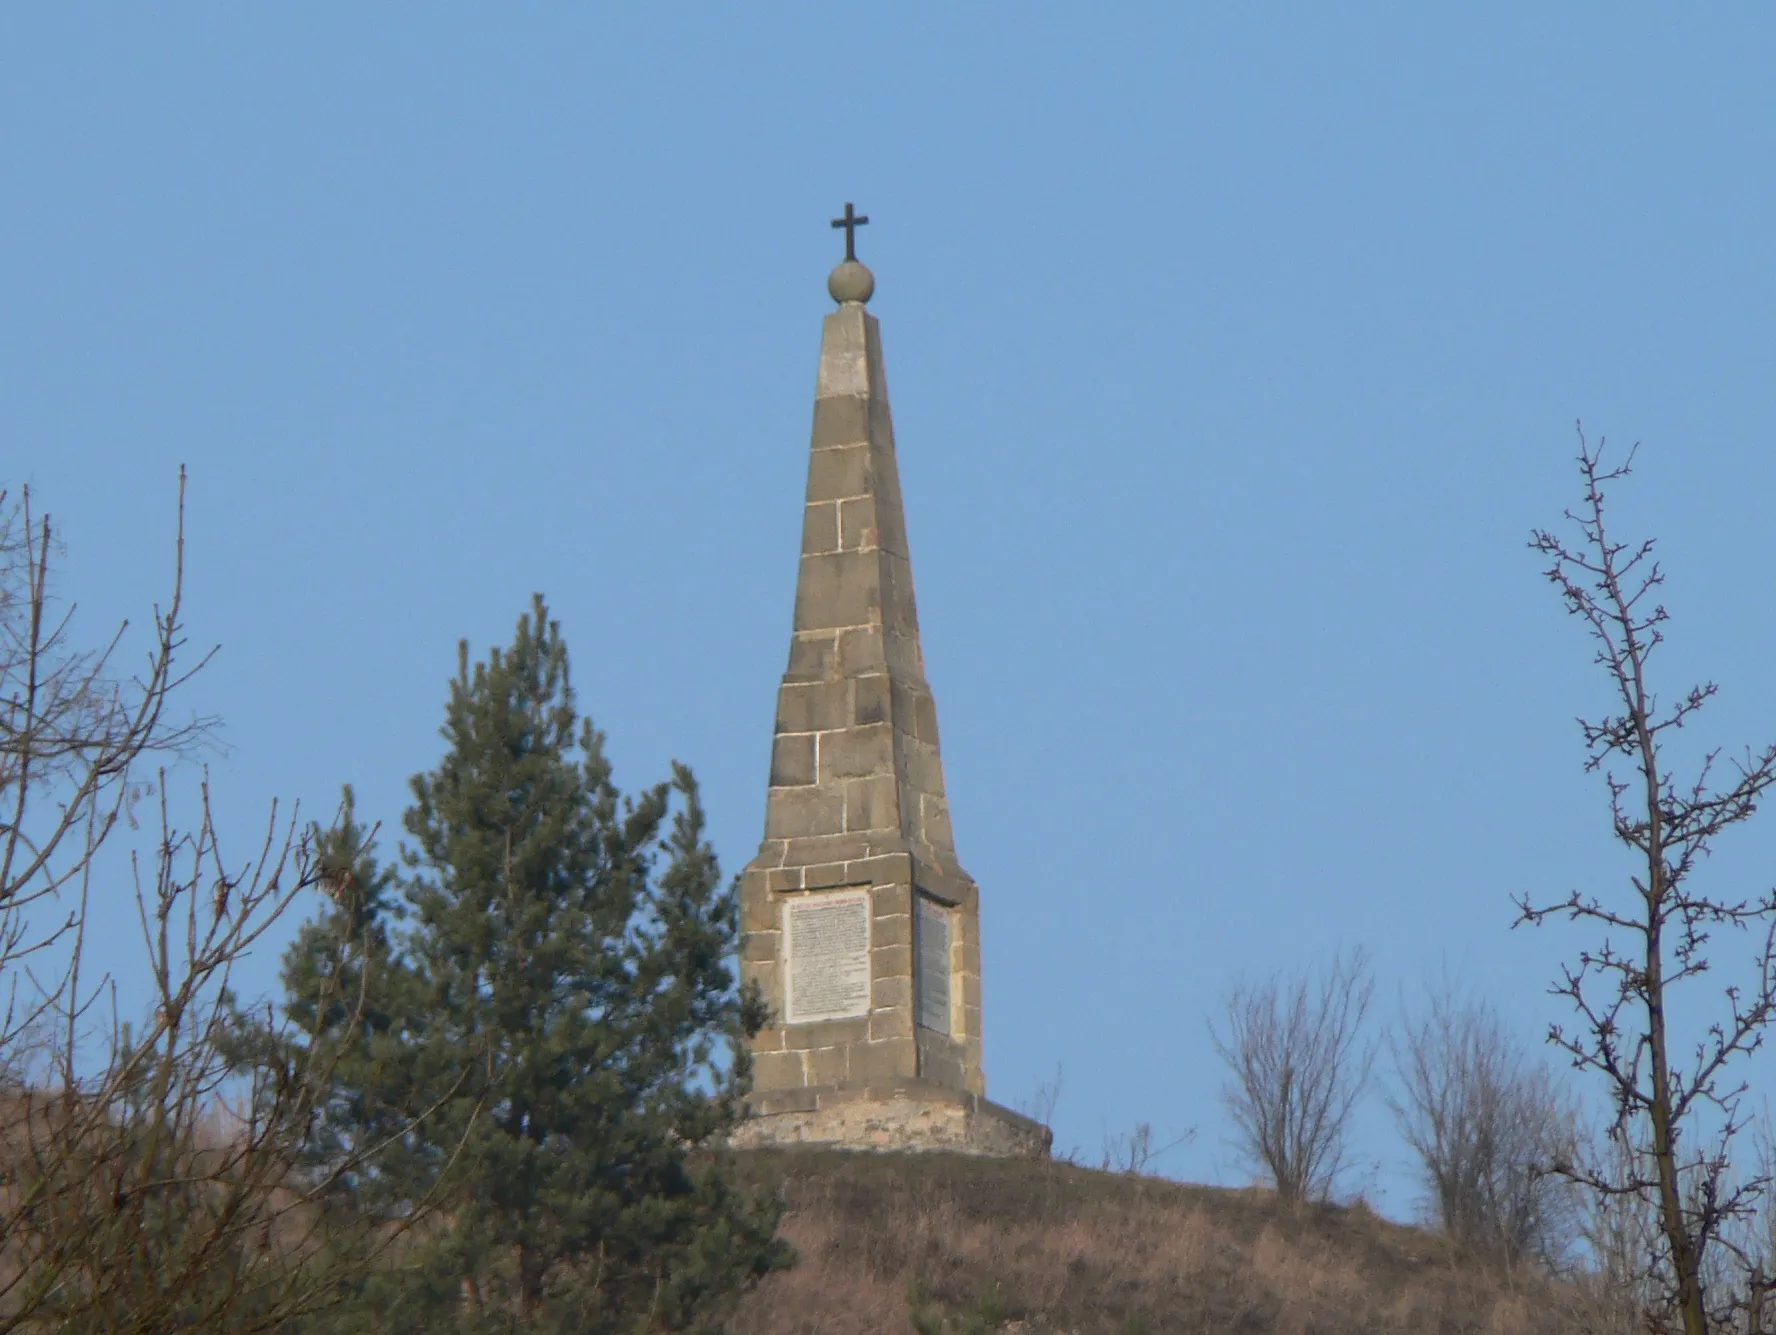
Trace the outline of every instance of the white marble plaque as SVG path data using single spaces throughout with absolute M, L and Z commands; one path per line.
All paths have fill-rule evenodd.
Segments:
M 870 1007 L 870 898 L 868 890 L 800 896 L 787 901 L 785 908 L 785 1021 L 792 1024 L 866 1016 Z
M 917 1020 L 920 1025 L 946 1035 L 951 1033 L 951 911 L 922 895 L 917 897 Z

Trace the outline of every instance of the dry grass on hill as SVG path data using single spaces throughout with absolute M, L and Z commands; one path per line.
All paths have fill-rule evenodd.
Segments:
M 1209 1188 L 1093 1171 L 1061 1163 L 974 1159 L 949 1155 L 879 1155 L 808 1151 L 756 1151 L 740 1156 L 748 1179 L 779 1182 L 789 1209 L 782 1228 L 801 1258 L 794 1269 L 770 1277 L 748 1297 L 733 1328 L 740 1335 L 911 1335 L 909 1296 L 918 1285 L 937 1330 L 1134 1335 L 1191 1332 L 1341 1335 L 1376 1332 L 1518 1335 L 1616 1331 L 1596 1302 L 1575 1288 L 1503 1273 L 1452 1254 L 1435 1236 L 1389 1223 L 1363 1208 L 1318 1207 L 1291 1215 L 1268 1192 Z

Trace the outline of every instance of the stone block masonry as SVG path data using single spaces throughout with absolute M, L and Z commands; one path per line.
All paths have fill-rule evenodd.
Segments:
M 767 1098 L 762 1112 L 741 1127 L 733 1142 L 743 1148 L 818 1145 L 887 1152 L 933 1150 L 999 1157 L 1043 1158 L 1048 1155 L 1052 1136 L 1048 1127 L 974 1096 L 958 1095 L 947 1087 L 909 1082 L 893 1090 L 859 1092 L 833 1088 L 818 1105 L 796 1106 L 793 1099 Z
M 983 1153 L 1047 1152 L 1044 1130 L 986 1102 L 981 1046 L 979 902 L 977 886 L 958 863 L 944 785 L 935 703 L 926 682 L 878 324 L 854 295 L 874 288 L 849 271 L 829 284 L 841 305 L 826 318 L 822 337 L 789 657 L 777 699 L 764 842 L 741 878 L 743 977 L 762 987 L 774 1020 L 755 1040 L 755 1115 L 741 1143 L 812 1142 L 869 1146 L 971 1148 Z

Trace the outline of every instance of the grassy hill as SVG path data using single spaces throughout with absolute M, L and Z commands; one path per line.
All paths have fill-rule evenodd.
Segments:
M 1291 1214 L 1268 1192 L 1197 1187 L 1050 1162 L 975 1159 L 945 1154 L 860 1154 L 799 1150 L 747 1152 L 740 1161 L 748 1179 L 778 1183 L 789 1206 L 783 1230 L 801 1256 L 795 1270 L 772 1276 L 746 1300 L 734 1329 L 741 1335 L 912 1335 L 914 1305 L 928 1331 L 1159 1335 L 1163 1332 L 1286 1332 L 1300 1335 L 1393 1332 L 1505 1335 L 1617 1331 L 1595 1300 L 1577 1288 L 1499 1271 L 1453 1252 L 1436 1236 L 1387 1222 L 1363 1207 L 1322 1206 Z

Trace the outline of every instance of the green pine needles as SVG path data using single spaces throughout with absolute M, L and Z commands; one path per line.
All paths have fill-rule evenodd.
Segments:
M 334 1178 L 326 1207 L 398 1237 L 314 1326 L 323 1331 L 715 1332 L 748 1281 L 785 1262 L 775 1199 L 733 1186 L 722 1146 L 741 1116 L 750 1071 L 742 1038 L 762 1023 L 761 1003 L 738 990 L 729 961 L 738 930 L 735 889 L 722 881 L 691 771 L 675 763 L 671 779 L 627 798 L 615 788 L 600 733 L 577 711 L 562 634 L 539 595 L 508 646 L 473 664 L 463 645 L 442 728 L 449 749 L 434 771 L 415 777 L 399 868 L 380 861 L 353 811 L 323 842 L 321 864 L 332 907 L 294 943 L 285 960 L 286 1012 L 307 1047 L 332 1057 L 314 1171 Z

